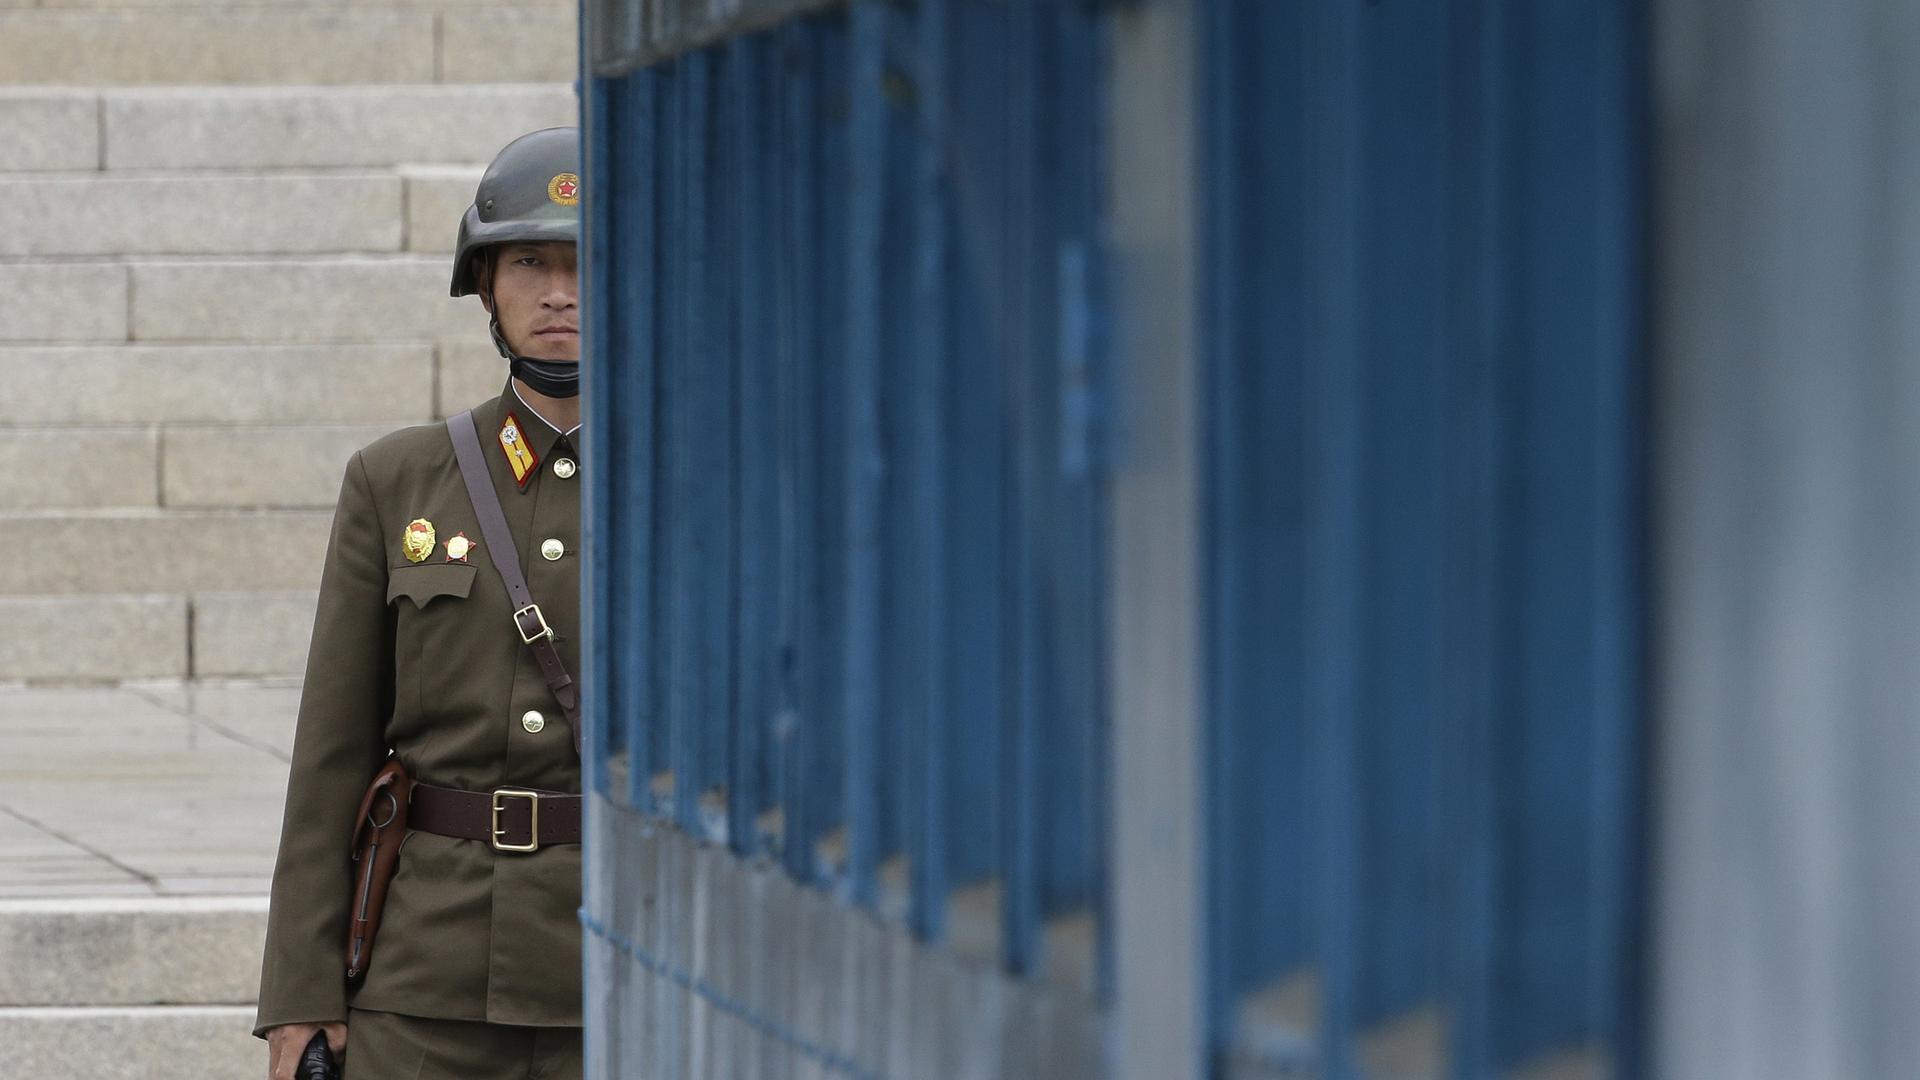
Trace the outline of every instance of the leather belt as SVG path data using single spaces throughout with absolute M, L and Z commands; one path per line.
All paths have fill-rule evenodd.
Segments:
M 549 845 L 581 843 L 582 830 L 582 797 L 575 795 L 505 787 L 488 792 L 467 791 L 414 783 L 408 821 L 409 828 L 455 838 L 487 841 L 496 851 L 529 853 Z

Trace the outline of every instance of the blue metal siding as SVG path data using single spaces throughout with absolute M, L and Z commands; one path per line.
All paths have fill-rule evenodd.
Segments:
M 922 939 L 940 939 L 946 930 L 944 898 L 953 879 L 952 802 L 961 756 L 953 735 L 963 726 L 954 701 L 963 676 L 956 663 L 955 594 L 950 554 L 960 548 L 947 537 L 947 512 L 955 487 L 950 480 L 954 426 L 947 417 L 955 381 L 947 298 L 952 287 L 950 216 L 952 212 L 940 139 L 929 137 L 917 141 L 911 182 L 917 215 L 913 226 L 919 247 L 912 255 L 910 318 L 919 331 L 910 354 L 916 388 L 916 398 L 905 406 L 918 430 L 920 450 L 910 474 L 914 492 L 906 509 L 919 527 L 927 571 L 919 585 L 919 600 L 926 614 L 918 685 L 904 688 L 903 712 L 918 719 L 907 733 L 906 772 L 909 797 L 903 808 L 908 848 L 922 856 L 912 861 L 910 927 Z M 948 129 L 947 92 L 951 75 L 947 64 L 948 10 L 933 4 L 922 13 L 916 46 L 925 60 L 919 75 L 926 89 L 915 97 L 923 129 L 931 134 Z
M 1236 1041 L 1245 995 L 1311 977 L 1319 994 L 1318 1058 L 1329 1076 L 1359 1075 L 1356 1038 L 1376 1025 L 1430 1006 L 1447 1018 L 1453 1075 L 1482 1077 L 1552 1051 L 1597 1050 L 1630 1076 L 1633 1059 L 1634 798 L 1642 711 L 1639 438 L 1641 218 L 1636 7 L 1477 0 L 1429 5 L 1223 2 L 1210 5 L 1206 56 L 1206 306 L 1212 1025 L 1222 1049 Z
M 1207 793 L 1207 1004 L 1214 1051 L 1229 1050 L 1249 995 L 1310 976 L 1320 1008 L 1312 1055 L 1334 1080 L 1358 1074 L 1358 1040 L 1377 1025 L 1429 1006 L 1443 1013 L 1451 1074 L 1486 1078 L 1546 1052 L 1594 1048 L 1634 1076 L 1637 737 L 1641 726 L 1638 53 L 1636 4 L 1462 0 L 1422 4 L 1217 0 L 1201 6 L 1204 371 Z M 912 932 L 939 941 L 955 889 L 999 884 L 1005 968 L 1036 969 L 1048 919 L 1106 908 L 1106 379 L 1101 318 L 1104 185 L 1099 122 L 1104 71 L 1100 3 L 925 1 L 853 4 L 588 84 L 588 329 L 590 385 L 588 696 L 595 720 L 594 788 L 867 907 L 900 901 Z
M 904 857 L 905 913 L 917 934 L 939 938 L 953 889 L 990 881 L 1001 886 L 1006 966 L 1021 972 L 1038 964 L 1044 920 L 1098 905 L 1103 648 L 1097 326 L 1096 17 L 1065 1 L 1041 5 L 867 4 L 742 36 L 617 79 L 596 79 L 590 95 L 610 166 L 592 174 L 609 195 L 589 211 L 615 252 L 589 269 L 591 339 L 620 360 L 604 407 L 651 421 L 621 426 L 596 514 L 605 668 L 594 675 L 609 704 L 606 753 L 634 770 L 621 799 L 748 853 L 777 854 L 789 872 L 870 908 L 892 893 L 892 861 Z

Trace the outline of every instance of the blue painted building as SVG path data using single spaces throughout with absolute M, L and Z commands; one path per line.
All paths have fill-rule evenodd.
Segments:
M 590 1073 L 600 1077 L 1586 1077 L 1643 1075 L 1649 610 L 1647 30 L 1639 3 L 966 0 L 830 3 L 587 2 L 584 20 L 588 351 L 588 585 Z

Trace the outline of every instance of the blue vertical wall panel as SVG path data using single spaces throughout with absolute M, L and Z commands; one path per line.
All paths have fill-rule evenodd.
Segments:
M 728 94 L 734 102 L 731 147 L 735 216 L 733 264 L 737 361 L 732 396 L 737 468 L 732 493 L 736 589 L 732 595 L 734 633 L 730 647 L 738 662 L 731 692 L 728 758 L 728 839 L 737 853 L 758 851 L 760 814 L 769 806 L 768 740 L 774 733 L 779 711 L 776 698 L 781 652 L 775 632 L 783 610 L 777 592 L 781 529 L 777 395 L 779 388 L 773 252 L 777 173 L 768 134 L 778 107 L 767 68 L 774 49 L 767 38 L 741 38 L 729 44 Z
M 851 101 L 855 91 L 849 76 L 850 44 L 843 19 L 814 24 L 796 62 L 814 67 L 816 80 L 815 116 L 807 125 L 815 142 L 812 204 L 795 210 L 812 218 L 813 251 L 803 271 L 808 291 L 803 302 L 812 306 L 818 326 L 812 358 L 815 371 L 813 410 L 815 445 L 815 538 L 811 603 L 817 667 L 813 698 L 805 710 L 816 739 L 810 767 L 819 812 L 814 823 L 819 836 L 845 822 L 847 775 L 845 675 L 849 645 L 845 549 L 848 543 L 846 475 L 848 413 L 846 395 L 849 332 L 847 299 L 850 234 L 847 194 L 855 167 L 850 136 Z
M 910 928 L 922 939 L 939 939 L 946 930 L 947 897 L 952 877 L 950 833 L 955 809 L 950 803 L 953 734 L 958 728 L 954 697 L 960 682 L 955 636 L 951 632 L 955 594 L 947 529 L 951 514 L 952 473 L 963 463 L 951 450 L 948 411 L 954 382 L 948 313 L 951 282 L 950 209 L 944 149 L 948 135 L 948 8 L 932 4 L 920 15 L 916 48 L 923 59 L 914 85 L 917 123 L 912 182 L 915 212 L 911 302 L 905 309 L 918 332 L 908 362 L 914 366 L 915 398 L 905 406 L 913 411 L 919 445 L 908 508 L 921 532 L 919 601 L 924 612 L 917 641 L 922 665 L 920 685 L 902 688 L 911 698 L 910 745 L 905 756 L 906 803 L 903 808 L 911 874 Z
M 915 20 L 906 9 L 888 6 L 880 19 L 880 84 L 885 147 L 880 261 L 890 282 L 881 316 L 879 341 L 882 358 L 881 433 L 886 459 L 883 478 L 882 626 L 888 627 L 882 642 L 881 715 L 877 786 L 883 810 L 877 817 L 877 843 L 882 863 L 892 863 L 903 851 L 917 798 L 910 774 L 912 733 L 923 725 L 921 691 L 927 683 L 924 623 L 930 618 L 924 587 L 928 525 L 915 490 L 928 449 L 920 424 L 919 364 L 912 362 L 925 329 L 916 321 L 914 303 L 919 189 L 916 183 L 921 99 Z
M 1632 962 L 1635 755 L 1641 716 L 1638 444 L 1640 175 L 1636 162 L 1638 64 L 1634 6 L 1463 0 L 1433 5 L 1216 3 L 1210 9 L 1205 88 L 1207 447 L 1212 964 L 1211 1019 L 1222 1051 L 1238 1042 L 1244 1002 L 1304 978 L 1317 990 L 1320 1069 L 1333 1078 L 1361 1074 L 1358 1041 L 1377 1026 L 1429 1011 L 1444 1021 L 1444 1059 L 1454 1076 L 1484 1077 L 1548 1054 L 1581 1050 L 1628 1071 L 1634 1058 Z
M 1303 253 L 1308 215 L 1288 211 L 1307 197 L 1302 168 L 1306 120 L 1300 109 L 1259 110 L 1259 101 L 1304 99 L 1305 9 L 1291 4 L 1256 22 L 1247 18 L 1249 0 L 1209 5 L 1207 30 L 1213 62 L 1205 66 L 1208 145 L 1219 146 L 1263 119 L 1262 139 L 1242 141 L 1245 167 L 1215 171 L 1204 235 L 1207 279 L 1220 282 L 1244 275 L 1245 288 L 1203 288 L 1204 337 L 1215 356 L 1207 386 L 1206 582 L 1208 639 L 1221 644 L 1206 651 L 1211 706 L 1220 716 L 1246 719 L 1210 725 L 1208 826 L 1217 858 L 1210 896 L 1209 967 L 1222 990 L 1210 1000 L 1214 1028 L 1227 1030 L 1239 992 L 1283 972 L 1305 969 L 1309 955 L 1307 876 L 1269 868 L 1304 867 L 1307 854 L 1305 772 L 1270 768 L 1270 761 L 1301 761 L 1305 752 L 1305 387 L 1302 361 L 1276 356 L 1264 363 L 1224 363 L 1224 358 L 1288 348 L 1303 339 L 1308 314 L 1306 256 L 1256 258 L 1256 253 Z
M 1212 0 L 1201 11 L 1204 374 L 1207 775 L 1209 1027 L 1223 1061 L 1252 1002 L 1299 984 L 1315 992 L 1317 1065 L 1332 1080 L 1361 1074 L 1360 1041 L 1379 1025 L 1432 1009 L 1450 1074 L 1486 1078 L 1545 1053 L 1594 1048 L 1631 1075 L 1639 657 L 1637 274 L 1636 4 L 1464 0 L 1422 5 Z M 622 360 L 596 376 L 588 520 L 596 788 L 625 760 L 625 800 L 867 907 L 902 898 L 908 930 L 938 942 L 956 890 L 997 886 L 1005 967 L 1039 969 L 1049 920 L 1104 910 L 1106 768 L 1105 383 L 1101 209 L 1108 176 L 1100 130 L 1109 7 L 1075 0 L 864 2 L 754 32 L 588 87 L 589 113 L 589 246 L 590 342 Z
M 1009 690 L 1007 661 L 1000 649 L 999 584 L 1008 571 L 1006 550 L 1000 542 L 1007 511 L 1001 492 L 1013 435 L 1001 402 L 1007 362 L 996 292 L 1001 233 L 990 226 L 1006 196 L 997 132 L 1005 117 L 1005 53 L 1000 47 L 1009 14 L 1003 6 L 947 4 L 949 54 L 965 61 L 951 65 L 950 101 L 970 104 L 951 110 L 941 151 L 947 163 L 953 221 L 949 290 L 952 369 L 949 446 L 958 465 L 952 473 L 948 527 L 952 585 L 953 663 L 964 673 L 955 690 L 950 750 L 951 806 L 973 824 L 954 833 L 949 851 L 954 884 L 976 884 L 994 873 L 1002 848 L 1004 807 L 1000 794 L 1004 717 Z
M 1006 363 L 1005 401 L 1012 425 L 1029 436 L 1012 446 L 1010 473 L 1003 480 L 1009 564 L 1000 584 L 1005 624 L 1000 639 L 1011 684 L 1003 718 L 1002 857 L 1007 886 L 1002 894 L 1002 916 L 1006 929 L 1006 963 L 1017 972 L 1031 969 L 1038 946 L 1039 805 L 1036 754 L 1048 659 L 1044 609 L 1030 600 L 1043 586 L 1044 536 L 1019 537 L 1036 522 L 1041 498 L 1038 475 L 1051 432 L 1036 423 L 1035 413 L 1045 398 L 1036 380 L 1045 378 L 1034 349 L 1043 302 L 1036 294 L 1042 284 L 1032 263 L 1043 248 L 1044 235 L 1036 219 L 1038 85 L 1035 58 L 1038 13 L 1033 5 L 1013 5 L 1000 46 L 1008 57 L 998 141 L 1005 174 L 1004 202 L 990 224 L 1000 232 L 1001 255 L 998 327 Z
M 1361 647 L 1368 659 L 1359 706 L 1363 715 L 1360 777 L 1369 796 L 1360 835 L 1364 903 L 1356 991 L 1358 1018 L 1374 1022 L 1411 1009 L 1435 990 L 1438 955 L 1435 925 L 1442 898 L 1440 838 L 1435 831 L 1439 655 L 1448 614 L 1440 592 L 1445 530 L 1442 468 L 1447 448 L 1442 427 L 1431 420 L 1452 359 L 1433 344 L 1444 336 L 1446 194 L 1453 177 L 1429 164 L 1444 159 L 1448 143 L 1447 82 L 1450 57 L 1443 47 L 1449 8 L 1433 5 L 1376 5 L 1361 10 L 1359 69 L 1362 212 L 1350 228 L 1364 259 L 1359 271 L 1358 365 L 1363 383 L 1360 406 L 1374 421 L 1360 467 L 1363 542 Z
M 1052 429 L 1051 449 L 1035 461 L 1052 512 L 1052 532 L 1045 549 L 1052 645 L 1047 708 L 1057 719 L 1042 727 L 1040 759 L 1062 782 L 1048 779 L 1042 786 L 1039 820 L 1043 829 L 1039 894 L 1043 915 L 1086 908 L 1094 899 L 1103 845 L 1085 842 L 1103 829 L 1100 733 L 1104 730 L 1105 542 L 1099 478 L 1104 464 L 1103 367 L 1098 296 L 1103 264 L 1099 257 L 1100 147 L 1098 117 L 1099 39 L 1093 9 L 1081 3 L 1043 6 L 1039 29 L 1045 43 L 1040 97 L 1049 104 L 1038 121 L 1040 158 L 1037 199 L 1053 219 L 1043 248 L 1031 256 L 1048 281 L 1049 310 L 1038 329 L 1036 351 L 1045 389 L 1037 398 L 1048 412 L 1035 418 L 1036 429 Z
M 748 855 L 770 846 L 791 874 L 872 907 L 904 885 L 908 926 L 937 940 L 953 890 L 995 884 L 1004 906 L 1004 959 L 1016 971 L 1037 966 L 1045 919 L 1093 911 L 1100 899 L 1099 726 L 1104 722 L 1099 585 L 1103 501 L 1098 449 L 1097 16 L 1064 0 L 1034 5 L 860 3 L 681 55 L 607 86 L 605 139 L 620 144 L 635 175 L 618 192 L 624 259 L 595 263 L 596 287 L 633 305 L 605 322 L 606 345 L 638 369 L 613 392 L 650 410 L 649 433 L 619 443 L 611 513 L 640 534 L 610 548 L 607 623 L 630 683 L 607 692 L 635 778 L 623 796 Z M 986 69 L 957 59 L 997 41 L 1006 55 Z M 673 793 L 667 807 L 652 805 L 656 782 Z
M 887 116 L 880 86 L 884 70 L 885 10 L 876 5 L 860 5 L 850 14 L 850 153 L 856 163 L 839 194 L 847 201 L 847 261 L 841 300 L 847 310 L 844 362 L 845 432 L 842 465 L 846 501 L 843 545 L 845 653 L 842 675 L 848 885 L 854 902 L 870 906 L 876 898 L 881 835 L 881 782 L 883 508 L 885 457 L 882 429 L 882 350 L 883 227 L 888 170 Z
M 1531 147 L 1521 168 L 1516 244 L 1517 304 L 1525 314 L 1517 344 L 1527 363 L 1518 439 L 1532 468 L 1518 488 L 1529 593 L 1518 618 L 1530 665 L 1517 715 L 1525 813 L 1510 873 L 1515 905 L 1539 918 L 1516 929 L 1511 1004 L 1543 1038 L 1570 1039 L 1631 1024 L 1632 927 L 1632 834 L 1645 677 L 1641 664 L 1643 488 L 1640 475 L 1642 314 L 1639 296 L 1643 227 L 1640 6 L 1626 3 L 1591 6 L 1564 1 L 1520 7 L 1514 23 L 1520 77 L 1530 90 L 1517 114 Z M 1571 975 L 1585 993 L 1565 990 Z M 1521 1040 L 1514 1054 L 1538 1048 Z
M 1444 986 L 1450 1012 L 1448 1048 L 1455 1077 L 1493 1076 L 1507 1049 L 1495 1046 L 1496 1033 L 1504 1033 L 1507 989 L 1498 965 L 1500 927 L 1507 912 L 1498 885 L 1508 851 L 1499 823 L 1520 808 L 1511 804 L 1499 753 L 1517 687 L 1496 659 L 1512 655 L 1515 579 L 1505 571 L 1515 559 L 1515 482 L 1502 463 L 1514 460 L 1519 354 L 1514 347 L 1513 244 L 1502 224 L 1516 194 L 1514 171 L 1506 166 L 1519 144 L 1510 119 L 1518 88 L 1509 33 L 1513 5 L 1483 3 L 1451 21 L 1446 47 L 1460 60 L 1453 71 L 1448 95 L 1456 136 L 1449 164 L 1456 177 L 1449 192 L 1447 241 L 1452 288 L 1446 343 L 1455 360 L 1442 404 L 1450 451 L 1445 482 L 1458 524 L 1447 540 L 1447 570 L 1456 579 L 1476 586 L 1449 591 L 1453 631 L 1447 638 L 1444 723 L 1451 734 L 1442 766 L 1450 779 L 1436 810 L 1448 824 L 1454 912 L 1446 936 Z
M 814 873 L 814 843 L 836 817 L 838 727 L 829 708 L 838 684 L 832 649 L 835 640 L 822 578 L 828 541 L 822 526 L 829 518 L 828 486 L 824 482 L 826 404 L 822 385 L 826 316 L 814 296 L 823 247 L 817 193 L 826 130 L 820 122 L 823 98 L 828 94 L 824 35 L 805 24 L 787 28 L 779 34 L 782 137 L 778 138 L 785 201 L 782 205 L 783 240 L 779 253 L 780 356 L 787 426 L 781 450 L 786 466 L 787 491 L 783 598 L 787 604 L 781 662 L 786 675 L 778 743 L 782 749 L 783 860 L 791 873 L 810 881 Z
M 581 693 L 596 700 L 608 700 L 612 692 L 611 659 L 622 654 L 621 643 L 601 625 L 617 596 L 622 600 L 628 583 L 603 574 L 583 580 L 583 601 Z M 608 98 L 613 89 L 603 81 L 589 86 L 590 101 L 584 102 L 582 177 L 595 186 L 614 173 L 607 158 L 613 151 L 608 122 Z M 598 549 L 617 533 L 616 519 L 623 508 L 612 496 L 612 470 L 590 470 L 581 480 L 584 490 L 593 493 L 582 501 L 582 550 Z M 619 725 L 600 723 L 583 740 L 585 783 L 589 790 L 604 790 L 610 785 L 610 760 L 625 750 L 627 731 Z M 583 427 L 591 421 L 614 446 L 605 453 L 626 457 L 631 433 L 606 421 L 608 407 L 620 394 L 609 387 L 582 401 Z M 601 213 L 590 220 L 581 239 L 579 258 L 584 264 L 615 245 L 613 214 Z M 620 319 L 604 319 L 584 326 L 584 354 L 608 356 L 612 339 L 630 335 L 629 327 L 613 328 Z M 614 377 L 614 372 L 600 366 L 582 370 L 582 376 L 598 380 Z M 612 307 L 604 294 L 582 298 L 596 306 Z M 601 196 L 614 202 L 610 185 Z
M 616 555 L 632 572 L 594 576 L 607 582 L 604 604 L 593 613 L 597 635 L 610 643 L 606 660 L 588 665 L 589 682 L 604 684 L 610 746 L 625 748 L 628 770 L 627 802 L 646 806 L 654 767 L 663 761 L 665 741 L 654 694 L 662 684 L 664 652 L 654 647 L 654 602 L 659 578 L 653 556 L 658 505 L 655 454 L 658 441 L 656 352 L 661 328 L 657 200 L 646 193 L 658 183 L 659 165 L 654 149 L 664 80 L 655 72 L 640 72 L 618 84 L 595 83 L 587 151 L 594 172 L 595 190 L 604 193 L 603 213 L 588 212 L 589 236 L 606 235 L 622 263 L 624 275 L 588 274 L 589 310 L 607 314 L 586 321 L 599 349 L 619 348 L 630 362 L 606 367 L 608 392 L 596 391 L 585 406 L 609 417 L 615 405 L 637 422 L 594 427 L 602 477 L 591 483 L 587 514 L 606 523 L 595 548 Z
M 701 799 L 715 778 L 716 743 L 725 736 L 726 718 L 720 707 L 724 684 L 718 679 L 727 656 L 716 653 L 716 600 L 729 586 L 724 554 L 726 473 L 713 458 L 727 440 L 725 412 L 731 351 L 724 349 L 715 315 L 724 298 L 710 289 L 716 243 L 706 217 L 713 202 L 710 109 L 718 57 L 695 53 L 680 61 L 671 98 L 673 155 L 665 195 L 671 209 L 665 242 L 676 255 L 667 290 L 666 339 L 660 351 L 662 444 L 667 512 L 659 530 L 666 539 L 665 619 L 658 646 L 669 654 L 665 715 L 670 744 L 674 815 L 684 828 L 702 832 Z

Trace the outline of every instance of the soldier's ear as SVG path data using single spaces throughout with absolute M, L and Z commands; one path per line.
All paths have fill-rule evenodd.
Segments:
M 491 315 L 493 311 L 492 291 L 490 284 L 492 261 L 477 254 L 470 258 L 476 290 L 485 310 Z

